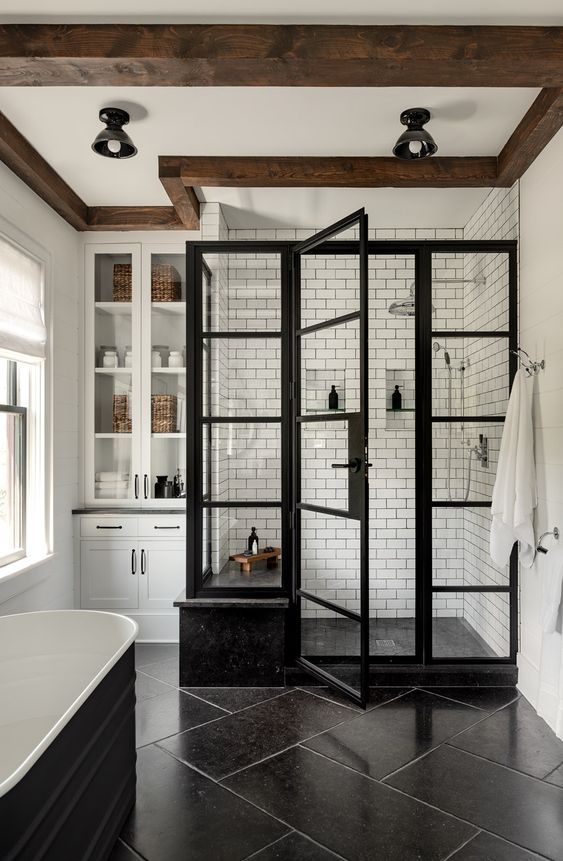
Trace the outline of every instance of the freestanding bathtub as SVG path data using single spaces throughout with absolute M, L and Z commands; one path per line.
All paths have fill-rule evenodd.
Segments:
M 14 861 L 105 861 L 135 799 L 134 644 L 138 629 L 136 623 L 121 615 L 95 611 L 72 610 L 36 612 L 0 617 L 0 860 Z

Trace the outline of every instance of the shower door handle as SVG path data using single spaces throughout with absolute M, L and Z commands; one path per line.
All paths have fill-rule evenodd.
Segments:
M 361 459 L 357 457 L 348 459 L 350 460 L 346 463 L 332 463 L 331 465 L 333 469 L 347 469 L 353 473 L 357 473 L 361 470 L 362 463 Z

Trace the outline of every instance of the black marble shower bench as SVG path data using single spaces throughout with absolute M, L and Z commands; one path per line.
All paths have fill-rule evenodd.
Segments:
M 284 598 L 187 598 L 182 593 L 174 603 L 180 614 L 180 687 L 222 687 L 283 686 L 285 661 L 285 627 L 289 600 Z

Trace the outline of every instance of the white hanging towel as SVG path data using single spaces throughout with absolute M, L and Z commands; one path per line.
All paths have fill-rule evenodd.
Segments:
M 542 627 L 544 632 L 550 634 L 555 632 L 562 597 L 563 577 L 563 547 L 558 546 L 549 550 L 545 558 L 545 562 L 543 566 L 542 613 Z
M 512 547 L 516 541 L 520 541 L 520 560 L 527 567 L 531 567 L 534 559 L 535 543 L 533 523 L 533 512 L 537 504 L 532 415 L 532 390 L 533 380 L 524 369 L 520 369 L 515 376 L 503 430 L 497 472 L 492 499 L 492 522 L 490 540 L 490 554 L 496 565 L 503 566 L 508 563 Z

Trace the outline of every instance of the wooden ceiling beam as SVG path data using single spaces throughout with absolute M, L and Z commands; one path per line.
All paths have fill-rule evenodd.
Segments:
M 172 206 L 96 206 L 88 208 L 88 221 L 86 231 L 109 231 L 116 230 L 120 231 L 173 230 L 181 230 L 185 229 Z
M 15 127 L 4 114 L 0 113 L 0 160 L 9 168 L 30 188 L 64 219 L 77 230 L 87 230 L 87 206 L 81 199 Z
M 543 89 L 531 106 L 505 145 L 498 157 L 498 171 L 497 186 L 510 186 L 522 176 L 563 125 L 563 88 Z
M 421 160 L 405 161 L 392 157 L 216 157 L 166 156 L 167 168 L 175 170 L 185 186 L 212 187 L 360 187 L 364 188 L 385 187 L 431 187 L 440 188 L 463 187 L 488 187 L 496 185 L 497 157 L 465 157 L 461 158 L 437 157 Z
M 170 159 L 160 156 L 159 161 L 159 178 L 170 199 L 177 216 L 184 228 L 190 230 L 198 230 L 200 225 L 200 203 L 193 188 L 184 184 L 180 176 L 178 159 Z
M 0 86 L 186 86 L 433 87 L 563 87 L 563 27 L 514 26 L 320 25 L 182 24 L 5 24 L 0 27 Z

